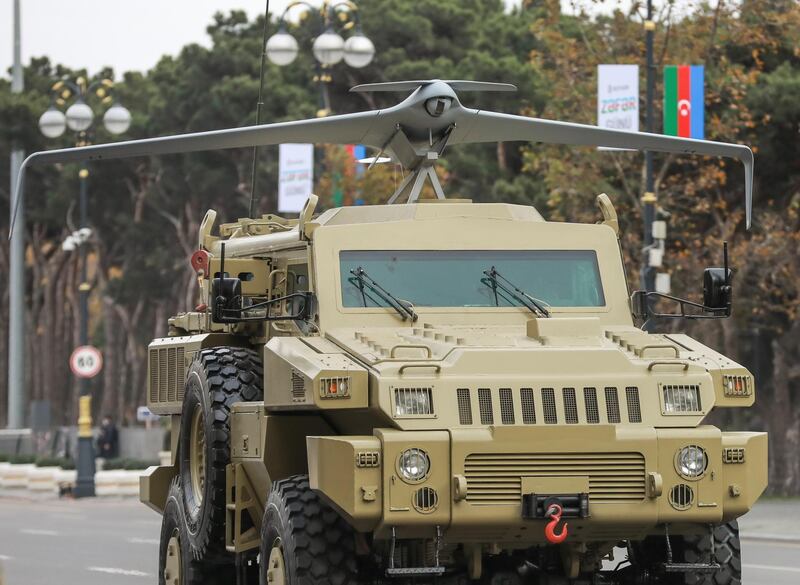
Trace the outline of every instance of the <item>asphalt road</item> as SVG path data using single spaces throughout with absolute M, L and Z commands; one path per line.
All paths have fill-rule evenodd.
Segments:
M 161 517 L 134 500 L 31 500 L 0 497 L 0 561 L 5 579 L 4 585 L 51 585 L 55 584 L 108 585 L 133 585 L 156 583 L 158 538 Z M 800 581 L 800 542 L 751 540 L 743 529 L 744 585 L 797 585 Z M 796 502 L 791 508 L 794 515 L 799 507 Z

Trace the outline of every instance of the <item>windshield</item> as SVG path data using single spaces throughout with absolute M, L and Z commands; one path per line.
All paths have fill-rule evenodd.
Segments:
M 485 250 L 413 251 L 340 251 L 340 274 L 344 307 L 389 306 L 378 294 L 363 294 L 358 282 L 351 271 L 364 270 L 396 297 L 417 307 L 496 307 L 523 306 L 521 301 L 512 295 L 496 294 L 483 272 L 493 268 L 527 293 L 553 307 L 603 307 L 605 303 L 595 250 Z

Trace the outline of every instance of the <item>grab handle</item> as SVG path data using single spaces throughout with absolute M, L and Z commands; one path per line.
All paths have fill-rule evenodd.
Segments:
M 680 356 L 678 348 L 673 345 L 669 344 L 649 344 L 637 349 L 640 351 L 638 353 L 639 357 L 644 357 L 646 350 L 651 349 L 670 349 L 674 351 L 674 357 L 677 358 Z
M 689 364 L 684 362 L 666 361 L 652 361 L 648 366 L 648 371 L 652 371 L 655 366 L 664 365 L 670 365 L 672 366 L 677 365 L 682 366 L 682 371 L 687 371 L 689 367 Z
M 391 358 L 396 358 L 396 350 L 401 349 L 421 349 L 425 350 L 426 354 L 425 359 L 430 359 L 432 356 L 431 348 L 429 346 L 420 344 L 400 344 L 392 347 L 390 353 Z
M 399 373 L 401 376 L 406 369 L 417 368 L 433 368 L 437 374 L 441 372 L 441 366 L 437 364 L 405 364 L 399 367 Z

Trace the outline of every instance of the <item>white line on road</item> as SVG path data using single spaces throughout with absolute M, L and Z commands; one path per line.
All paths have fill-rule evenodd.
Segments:
M 146 577 L 151 576 L 147 573 L 142 571 L 117 568 L 109 567 L 86 567 L 90 571 L 99 572 L 104 573 L 121 575 L 142 577 Z
M 41 536 L 58 536 L 58 532 L 53 530 L 39 529 L 21 529 L 20 532 L 25 534 Z
M 127 542 L 135 544 L 146 544 L 151 545 L 155 544 L 156 545 L 160 543 L 159 539 L 134 537 L 132 537 L 127 539 Z
M 746 568 L 759 569 L 766 570 L 779 571 L 796 572 L 800 573 L 800 567 L 791 567 L 775 566 L 756 564 L 743 564 L 742 566 Z
M 6 555 L 4 555 L 0 554 L 0 561 L 9 561 L 13 560 L 13 557 Z

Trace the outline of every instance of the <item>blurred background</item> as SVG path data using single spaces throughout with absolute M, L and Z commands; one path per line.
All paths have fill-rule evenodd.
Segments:
M 745 231 L 742 166 L 714 158 L 654 157 L 656 218 L 668 222 L 662 271 L 670 275 L 673 294 L 699 299 L 702 268 L 721 263 L 722 241 L 729 241 L 735 289 L 734 316 L 728 320 L 657 322 L 657 331 L 684 331 L 749 368 L 757 378 L 757 402 L 752 409 L 718 409 L 708 420 L 726 429 L 767 430 L 770 434 L 770 493 L 800 495 L 800 319 L 800 46 L 800 5 L 795 0 L 683 1 L 654 3 L 655 131 L 661 132 L 662 70 L 666 64 L 705 64 L 706 139 L 749 144 L 756 155 L 754 226 Z M 310 48 L 320 26 L 314 16 L 292 11 L 285 25 L 301 47 L 296 59 L 284 68 L 266 61 L 262 122 L 272 122 L 388 106 L 399 100 L 395 94 L 347 94 L 357 83 L 432 78 L 509 82 L 519 86 L 516 94 L 464 94 L 464 105 L 583 123 L 596 124 L 597 64 L 638 63 L 644 80 L 645 6 L 642 2 L 586 2 L 474 0 L 364 0 L 358 3 L 360 26 L 376 46 L 374 59 L 364 68 L 336 65 L 321 73 Z M 108 414 L 122 429 L 145 437 L 131 458 L 160 450 L 162 435 L 147 431 L 136 409 L 146 403 L 146 346 L 152 338 L 166 335 L 168 317 L 195 305 L 195 275 L 189 263 L 204 212 L 214 207 L 224 222 L 247 216 L 252 179 L 251 149 L 104 162 L 88 167 L 88 341 L 103 352 L 103 370 L 89 382 L 95 421 Z M 124 138 L 140 138 L 254 124 L 265 19 L 257 6 L 228 10 L 223 2 L 199 2 L 186 19 L 174 8 L 149 6 L 149 17 L 161 23 L 139 39 L 142 60 L 113 65 L 103 57 L 126 22 L 117 14 L 83 19 L 79 10 L 99 10 L 99 3 L 61 3 L 75 11 L 54 19 L 29 3 L 26 27 L 47 23 L 65 46 L 77 37 L 94 39 L 91 52 L 63 51 L 66 66 L 56 55 L 38 54 L 24 60 L 24 92 L 12 93 L 10 73 L 0 76 L 0 159 L 8 162 L 13 143 L 28 152 L 75 145 L 74 133 L 46 139 L 38 120 L 51 104 L 53 84 L 61 79 L 114 80 L 113 98 L 133 115 Z M 52 453 L 57 428 L 67 437 L 77 418 L 79 383 L 70 373 L 69 356 L 80 340 L 80 256 L 62 243 L 79 228 L 79 165 L 39 168 L 28 173 L 25 229 L 25 416 L 39 422 L 31 446 Z M 440 174 L 447 196 L 533 205 L 550 221 L 596 221 L 595 197 L 600 191 L 610 194 L 621 219 L 623 248 L 631 288 L 638 288 L 642 258 L 642 196 L 645 191 L 643 155 L 504 142 L 449 149 Z M 367 173 L 346 147 L 323 147 L 315 154 L 315 191 L 325 206 L 384 203 L 402 177 L 394 165 L 379 165 Z M 0 167 L 0 332 L 0 428 L 8 424 L 7 388 L 9 307 L 9 164 Z M 257 213 L 276 212 L 278 148 L 263 148 L 257 167 Z M 206 21 L 206 31 L 190 29 L 210 3 L 223 10 Z M 285 2 L 274 2 L 268 34 L 275 34 Z M 97 123 L 94 142 L 119 139 Z M 170 36 L 166 49 L 151 39 Z M 92 95 L 98 113 L 107 108 Z

